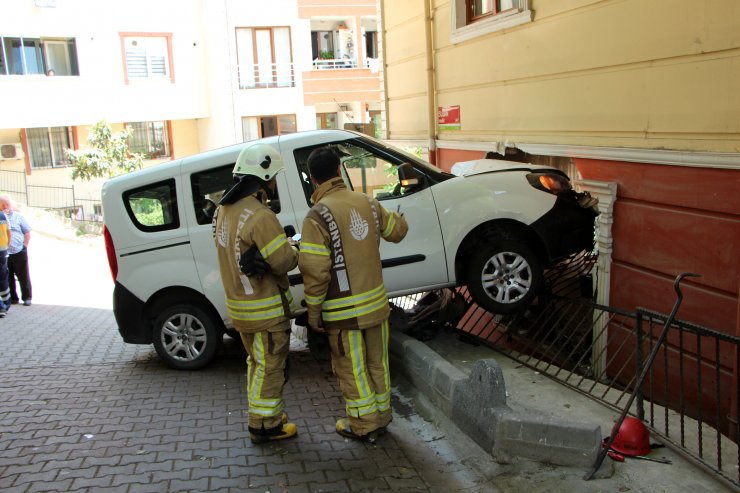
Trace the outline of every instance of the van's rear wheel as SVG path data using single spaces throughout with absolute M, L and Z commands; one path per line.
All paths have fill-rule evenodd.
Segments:
M 478 305 L 492 313 L 507 314 L 521 310 L 530 304 L 541 288 L 543 276 L 541 264 L 537 256 L 528 246 L 515 240 L 497 240 L 482 247 L 474 253 L 465 271 L 465 278 L 471 295 Z
M 192 370 L 201 369 L 214 359 L 223 340 L 223 335 L 212 315 L 198 306 L 179 304 L 164 309 L 155 320 L 153 331 L 153 341 L 156 351 L 166 364 L 173 368 L 183 370 Z

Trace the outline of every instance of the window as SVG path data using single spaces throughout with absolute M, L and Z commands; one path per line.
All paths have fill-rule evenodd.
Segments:
M 530 0 L 452 0 L 452 25 L 451 42 L 456 43 L 494 32 L 532 21 L 532 12 L 529 8 Z
M 218 203 L 227 189 L 234 185 L 233 174 L 233 170 L 235 162 L 227 165 L 196 173 L 191 175 L 191 184 L 195 216 L 198 224 L 210 224 Z
M 72 148 L 72 129 L 69 127 L 51 127 L 49 128 L 32 128 L 26 129 L 26 135 L 31 168 L 35 169 L 68 166 L 70 162 L 64 153 L 66 149 Z
M 10 37 L 0 37 L 0 75 L 42 75 L 53 69 L 56 76 L 79 76 L 75 38 L 65 39 Z
M 378 54 L 377 31 L 368 31 L 364 33 L 365 39 L 365 58 L 378 58 Z
M 350 189 L 362 192 L 379 200 L 390 199 L 413 194 L 433 183 L 444 180 L 450 176 L 408 154 L 389 149 L 379 141 L 364 137 L 331 145 L 340 156 L 343 178 Z M 321 145 L 295 149 L 294 155 L 307 203 L 311 206 L 310 199 L 315 187 L 309 178 L 307 161 L 311 152 Z M 410 162 L 422 179 L 421 186 L 401 187 L 398 178 L 398 165 Z
M 245 142 L 251 140 L 277 135 L 293 133 L 297 131 L 295 115 L 278 115 L 274 116 L 244 117 L 242 119 L 243 138 Z
M 163 181 L 151 184 L 128 191 L 123 194 L 124 205 L 131 220 L 140 231 L 153 232 L 179 228 L 179 217 L 176 196 L 175 179 Z
M 382 138 L 382 119 L 380 111 L 369 111 L 370 120 L 374 127 L 374 137 L 380 139 Z
M 121 38 L 125 61 L 125 73 L 126 83 L 133 79 L 169 78 L 174 83 L 174 77 L 171 56 L 171 35 L 165 34 L 146 34 L 130 35 L 122 34 Z
M 152 122 L 136 122 L 127 124 L 126 127 L 132 129 L 132 133 L 128 143 L 131 152 L 142 154 L 145 159 L 157 159 L 170 156 L 170 138 L 168 128 L 168 122 L 162 121 L 156 121 Z
M 317 113 L 316 118 L 316 129 L 337 129 L 337 113 Z
M 312 51 L 312 60 L 325 59 L 334 59 L 334 35 L 332 31 L 311 31 Z
M 294 79 L 291 48 L 290 28 L 286 27 L 275 27 L 271 28 L 236 28 L 239 89 L 281 87 L 294 87 Z

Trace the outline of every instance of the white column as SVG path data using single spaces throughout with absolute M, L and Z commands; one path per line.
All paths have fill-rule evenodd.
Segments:
M 610 298 L 610 278 L 613 243 L 612 233 L 613 215 L 613 207 L 617 197 L 617 184 L 613 182 L 604 182 L 583 180 L 575 182 L 579 189 L 588 192 L 599 200 L 598 207 L 600 214 L 597 221 L 597 247 L 598 257 L 596 265 L 596 282 L 594 288 L 596 292 L 596 303 L 608 307 Z M 605 348 L 608 340 L 608 331 L 604 329 L 600 310 L 594 310 L 592 358 L 594 375 L 600 375 L 605 368 L 607 356 Z

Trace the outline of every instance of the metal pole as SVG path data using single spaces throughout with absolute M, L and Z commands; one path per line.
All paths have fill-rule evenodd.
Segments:
M 683 297 L 679 286 L 681 280 L 685 277 L 702 277 L 698 274 L 684 272 L 675 278 L 674 289 L 677 294 L 677 299 L 671 312 L 658 338 L 635 385 L 635 389 L 632 393 L 619 418 L 613 427 L 608 441 L 604 444 L 597 457 L 595 464 L 589 472 L 584 478 L 586 481 L 592 479 L 594 475 L 601 465 L 609 450 L 637 394 L 637 390 L 641 387 L 648 372 L 651 368 L 657 354 L 667 335 L 668 330 L 673 322 L 680 306 Z
M 636 367 L 638 375 L 642 374 L 643 368 L 643 355 L 642 351 L 643 335 L 643 319 L 642 314 L 638 311 L 636 319 Z M 637 418 L 644 421 L 644 406 L 642 389 L 642 385 L 640 385 L 635 387 L 637 407 Z

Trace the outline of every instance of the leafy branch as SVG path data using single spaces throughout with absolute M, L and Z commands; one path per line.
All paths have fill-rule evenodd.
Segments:
M 88 148 L 77 150 L 68 149 L 64 152 L 74 167 L 72 174 L 72 179 L 90 180 L 94 178 L 109 178 L 141 169 L 143 161 L 142 154 L 129 152 L 128 141 L 133 130 L 127 129 L 114 133 L 108 123 L 104 121 L 100 121 L 91 128 L 88 138 Z

